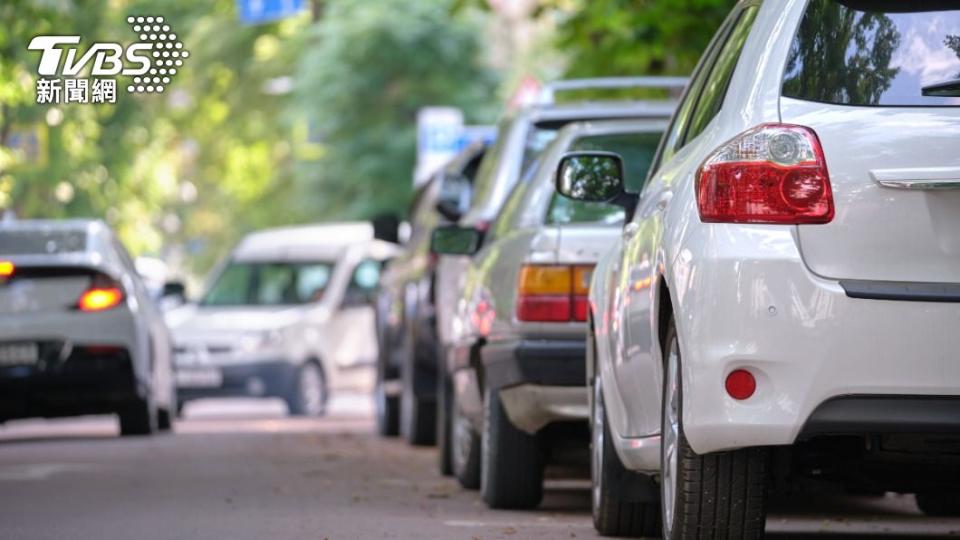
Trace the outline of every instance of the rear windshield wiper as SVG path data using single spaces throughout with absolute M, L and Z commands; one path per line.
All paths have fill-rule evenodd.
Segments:
M 922 95 L 926 96 L 949 97 L 955 97 L 960 96 L 960 78 L 949 80 L 936 83 L 922 87 Z

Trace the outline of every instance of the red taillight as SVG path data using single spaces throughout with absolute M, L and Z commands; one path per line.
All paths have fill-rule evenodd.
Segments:
M 755 393 L 756 387 L 756 381 L 753 375 L 749 371 L 742 369 L 736 369 L 727 376 L 725 383 L 725 388 L 728 394 L 731 397 L 737 400 L 745 400 L 751 397 Z
M 830 180 L 819 139 L 813 130 L 803 126 L 783 124 L 764 124 L 745 132 L 726 143 L 711 154 L 696 173 L 697 201 L 702 222 L 789 224 L 821 224 L 830 222 L 835 214 Z
M 116 307 L 123 301 L 124 296 L 123 291 L 116 287 L 95 287 L 89 289 L 83 293 L 78 301 L 78 307 L 81 311 L 88 312 L 102 311 Z
M 589 283 L 593 266 L 537 265 L 526 265 L 521 269 L 518 287 L 518 296 L 516 312 L 518 320 L 530 322 L 562 322 L 587 320 Z

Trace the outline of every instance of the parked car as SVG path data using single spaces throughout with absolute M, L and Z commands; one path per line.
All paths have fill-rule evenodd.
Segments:
M 456 469 L 467 485 L 474 484 L 479 473 L 483 499 L 493 508 L 531 508 L 541 503 L 544 467 L 548 460 L 586 450 L 587 397 L 584 368 L 587 289 L 595 262 L 619 235 L 624 209 L 607 203 L 580 203 L 558 196 L 554 187 L 557 167 L 566 152 L 613 150 L 630 157 L 627 175 L 639 184 L 645 178 L 668 118 L 646 120 L 577 122 L 561 129 L 542 155 L 532 179 L 517 186 L 484 238 L 473 228 L 452 226 L 436 229 L 434 248 L 445 254 L 473 255 L 458 308 L 457 325 L 463 328 L 461 346 L 469 351 L 456 356 L 474 361 L 457 366 L 452 375 L 453 450 Z
M 429 247 L 432 232 L 437 226 L 457 220 L 467 208 L 473 180 L 487 145 L 479 141 L 467 147 L 439 171 L 418 191 L 410 208 L 410 235 L 400 254 L 387 265 L 383 274 L 378 295 L 378 335 L 380 350 L 375 397 L 379 433 L 386 436 L 402 435 L 412 444 L 434 444 L 436 428 L 435 406 L 438 362 L 434 298 L 434 283 L 436 260 Z
M 31 417 L 55 417 L 94 414 L 118 414 L 121 435 L 145 435 L 171 428 L 171 413 L 176 407 L 168 330 L 136 271 L 129 254 L 104 222 L 91 220 L 45 221 L 0 221 L 0 421 Z
M 242 396 L 283 398 L 293 415 L 317 416 L 323 414 L 330 393 L 342 389 L 365 389 L 371 386 L 377 354 L 374 308 L 375 294 L 383 263 L 396 253 L 396 246 L 373 239 L 373 227 L 368 223 L 342 223 L 279 228 L 250 233 L 234 249 L 199 302 L 169 313 L 168 319 L 174 332 L 176 375 L 181 403 L 200 398 Z
M 767 490 L 793 488 L 812 478 L 868 490 L 916 493 L 919 507 L 930 515 L 960 515 L 956 453 L 960 445 L 960 363 L 956 362 L 960 313 L 960 169 L 957 150 L 960 139 L 960 51 L 953 45 L 960 30 L 960 7 L 948 2 L 891 3 L 838 0 L 738 3 L 705 52 L 659 150 L 658 158 L 620 241 L 597 265 L 590 291 L 590 342 L 587 369 L 593 385 L 594 519 L 601 533 L 651 535 L 662 529 L 665 538 L 757 538 L 763 536 Z M 579 201 L 633 200 L 611 176 L 620 160 L 607 154 L 568 157 L 557 189 Z
M 531 167 L 561 127 L 573 122 L 616 119 L 660 119 L 669 117 L 676 103 L 667 99 L 654 99 L 643 101 L 584 101 L 557 103 L 554 98 L 562 92 L 595 89 L 624 88 L 645 88 L 664 93 L 664 98 L 684 86 L 686 79 L 679 77 L 641 77 L 556 81 L 546 87 L 541 102 L 509 114 L 499 123 L 497 139 L 483 159 L 475 181 L 470 208 L 458 222 L 461 226 L 473 228 L 480 232 L 486 231 L 497 216 L 511 192 L 520 180 L 535 169 Z M 466 256 L 441 256 L 437 265 L 435 289 L 437 312 L 437 331 L 446 365 L 439 387 L 439 425 L 448 425 L 451 417 L 450 398 L 452 391 L 451 374 L 456 366 L 468 363 L 468 359 L 455 357 L 467 353 L 470 348 L 460 346 L 462 341 L 455 318 L 456 310 L 464 289 L 463 280 L 471 259 Z M 451 447 L 449 431 L 440 440 L 441 456 L 448 455 Z M 466 481 L 465 486 L 479 487 L 478 482 Z M 475 475 L 461 475 L 461 481 L 468 480 Z

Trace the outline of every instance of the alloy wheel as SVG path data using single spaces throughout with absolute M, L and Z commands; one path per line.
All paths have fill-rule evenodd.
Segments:
M 679 441 L 679 348 L 675 335 L 669 345 L 669 352 L 664 377 L 664 385 L 661 454 L 661 476 L 663 515 L 664 537 L 668 539 L 672 537 L 672 528 L 674 519 L 676 499 L 679 487 L 679 470 L 678 463 Z

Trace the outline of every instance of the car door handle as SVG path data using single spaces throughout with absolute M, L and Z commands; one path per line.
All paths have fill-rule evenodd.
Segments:
M 629 239 L 636 235 L 640 228 L 639 224 L 633 222 L 626 224 L 623 230 L 623 238 Z

